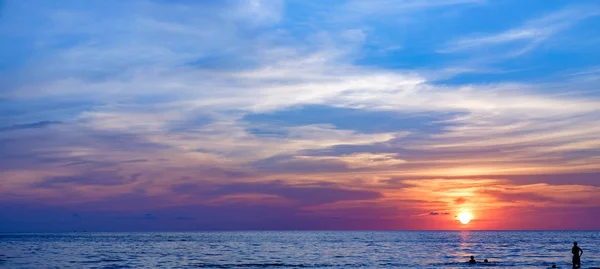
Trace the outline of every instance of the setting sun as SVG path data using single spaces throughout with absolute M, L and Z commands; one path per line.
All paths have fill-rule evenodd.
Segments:
M 471 221 L 473 217 L 471 213 L 467 212 L 460 212 L 457 217 L 459 221 L 463 224 L 467 224 Z

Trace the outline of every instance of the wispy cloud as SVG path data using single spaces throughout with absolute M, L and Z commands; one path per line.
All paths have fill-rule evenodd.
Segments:
M 497 50 L 509 57 L 514 57 L 528 52 L 581 21 L 592 17 L 600 15 L 600 7 L 596 6 L 577 6 L 566 8 L 557 12 L 552 13 L 539 18 L 530 20 L 518 27 L 514 28 L 498 33 L 461 38 L 448 44 L 449 45 L 437 51 L 441 53 L 450 53 L 471 51 L 483 48 L 492 48 Z
M 348 11 L 366 15 L 373 14 L 384 15 L 413 12 L 417 10 L 423 10 L 433 8 L 437 8 L 457 5 L 476 4 L 481 4 L 486 2 L 486 0 L 434 0 L 430 1 L 408 0 L 402 0 L 398 1 L 390 0 L 375 0 L 367 3 L 359 0 L 353 0 L 347 2 L 343 7 L 344 14 L 348 14 Z
M 505 208 L 515 202 L 520 208 L 532 205 L 550 206 L 549 201 L 563 208 L 574 202 L 562 193 L 590 198 L 585 206 L 597 205 L 597 189 L 584 184 L 519 184 L 503 178 L 515 175 L 599 172 L 600 100 L 597 94 L 556 94 L 574 92 L 575 85 L 596 85 L 584 80 L 597 73 L 593 68 L 573 76 L 567 84 L 515 79 L 502 82 L 488 81 L 488 76 L 473 81 L 442 84 L 422 69 L 436 70 L 427 59 L 491 48 L 500 54 L 516 57 L 571 29 L 576 23 L 597 15 L 593 8 L 571 7 L 499 33 L 453 40 L 442 51 L 449 54 L 415 50 L 414 46 L 402 44 L 403 49 L 390 59 L 371 58 L 369 51 L 382 51 L 369 40 L 392 32 L 378 32 L 379 24 L 368 24 L 367 20 L 447 8 L 485 4 L 485 1 L 350 1 L 329 10 L 320 3 L 307 4 L 311 15 L 307 20 L 324 21 L 317 27 L 300 25 L 294 19 L 305 15 L 286 9 L 286 3 L 277 1 L 167 2 L 161 1 L 110 2 L 110 9 L 121 16 L 110 17 L 94 8 L 40 6 L 41 22 L 22 25 L 22 19 L 9 22 L 15 29 L 24 29 L 15 35 L 36 45 L 36 54 L 10 68 L 10 85 L 0 90 L 0 117 L 10 123 L 0 128 L 0 169 L 2 170 L 2 201 L 23 201 L 24 199 L 110 210 L 137 210 L 133 217 L 152 212 L 161 218 L 156 222 L 188 215 L 192 224 L 203 219 L 193 212 L 216 212 L 224 209 L 244 215 L 272 210 L 295 221 L 307 216 L 312 222 L 326 214 L 338 215 L 343 220 L 366 214 L 363 221 L 380 218 L 410 222 L 410 219 L 438 215 L 425 221 L 450 221 L 444 227 L 452 227 L 451 219 L 445 220 L 462 207 L 482 205 L 479 210 Z M 24 14 L 29 11 L 18 3 L 8 6 L 14 14 Z M 437 74 L 472 72 L 444 67 Z M 319 17 L 320 12 L 340 11 L 329 20 Z M 415 57 L 423 61 L 397 67 Z M 170 215 L 165 206 L 181 210 Z M 383 50 L 398 49 L 384 44 Z M 120 201 L 128 201 L 127 206 L 119 206 Z
M 16 130 L 31 129 L 44 128 L 44 127 L 56 124 L 60 124 L 63 122 L 55 121 L 40 121 L 40 122 L 25 124 L 20 124 L 4 127 L 0 127 L 0 132 L 7 131 Z

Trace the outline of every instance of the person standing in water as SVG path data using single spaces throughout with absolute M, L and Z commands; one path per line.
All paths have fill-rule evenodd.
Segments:
M 471 264 L 476 264 L 477 263 L 475 259 L 474 260 L 474 256 L 470 256 L 470 259 L 468 263 Z
M 581 268 L 581 263 L 580 259 L 583 253 L 583 250 L 579 247 L 577 242 L 574 242 L 573 245 L 574 245 L 572 249 L 573 259 L 573 268 Z

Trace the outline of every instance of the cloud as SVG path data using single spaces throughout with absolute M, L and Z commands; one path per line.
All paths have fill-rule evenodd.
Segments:
M 462 197 L 458 197 L 460 198 L 457 198 L 453 201 L 457 204 L 463 204 L 468 201 L 468 200 Z
M 552 37 L 562 32 L 576 24 L 578 22 L 596 16 L 600 15 L 600 11 L 595 6 L 571 6 L 545 16 L 527 21 L 521 26 L 499 33 L 474 37 L 469 37 L 460 39 L 449 44 L 445 48 L 437 51 L 441 53 L 451 53 L 477 49 L 518 43 L 518 45 L 505 48 L 506 56 L 517 56 L 525 53 L 535 48 Z
M 157 217 L 150 213 L 145 213 L 147 214 L 144 214 L 142 218 L 145 219 L 150 220 L 154 220 L 158 219 Z
M 33 206 L 13 203 L 8 207 L 0 207 L 0 213 L 8 215 L 0 220 L 0 227 L 5 231 L 63 231 L 70 232 L 74 230 L 101 231 L 161 231 L 178 230 L 182 231 L 213 230 L 272 230 L 291 229 L 295 230 L 370 229 L 390 229 L 407 220 L 400 218 L 390 218 L 381 216 L 393 215 L 399 211 L 390 207 L 362 205 L 358 207 L 332 209 L 322 214 L 315 214 L 293 207 L 284 206 L 236 204 L 203 206 L 177 206 L 166 208 L 155 207 L 152 211 L 146 211 L 138 209 L 130 210 L 101 210 L 107 207 L 99 204 L 94 208 L 85 210 L 86 218 L 74 218 L 69 214 L 69 210 L 77 205 L 61 206 L 39 205 Z M 146 212 L 150 212 L 150 217 L 157 217 L 149 221 Z M 345 225 L 340 228 L 340 223 Z
M 281 155 L 264 159 L 254 162 L 251 164 L 253 168 L 263 172 L 278 173 L 291 173 L 308 174 L 322 172 L 342 172 L 347 170 L 347 166 L 342 162 L 335 159 L 319 160 L 315 160 L 308 158 L 296 158 L 295 156 L 285 155 Z
M 545 196 L 532 192 L 510 192 L 506 191 L 488 190 L 483 190 L 482 193 L 491 196 L 500 201 L 504 202 L 508 202 L 512 203 L 525 201 L 532 202 L 556 202 L 555 198 Z
M 110 112 L 82 114 L 82 118 L 91 129 L 133 133 L 153 143 L 187 152 L 191 149 L 216 155 L 209 158 L 218 159 L 218 155 L 237 161 L 252 161 L 281 154 L 294 154 L 303 150 L 333 147 L 346 144 L 369 144 L 385 142 L 402 135 L 394 132 L 367 134 L 336 129 L 330 125 L 304 125 L 279 128 L 281 135 L 273 137 L 263 137 L 244 122 L 239 122 L 239 115 L 227 115 L 234 106 L 247 113 L 265 110 L 269 111 L 304 103 L 327 101 L 334 105 L 369 111 L 391 111 L 388 113 L 407 113 L 451 112 L 458 113 L 453 118 L 443 120 L 444 134 L 421 136 L 417 142 L 404 147 L 426 153 L 431 150 L 435 154 L 444 148 L 471 150 L 475 147 L 497 146 L 518 142 L 532 146 L 550 141 L 567 142 L 566 138 L 590 140 L 597 130 L 588 128 L 573 131 L 584 136 L 572 136 L 570 132 L 559 131 L 580 128 L 577 123 L 587 123 L 593 119 L 597 105 L 595 100 L 576 98 L 559 99 L 533 92 L 527 93 L 519 90 L 521 85 L 502 85 L 490 90 L 484 86 L 458 87 L 438 87 L 417 82 L 407 85 L 398 84 L 398 90 L 394 90 L 395 86 L 384 81 L 401 81 L 402 77 L 386 73 L 382 76 L 365 75 L 360 79 L 373 81 L 362 86 L 355 84 L 356 90 L 343 88 L 353 80 L 359 81 L 359 75 L 350 77 L 348 82 L 338 85 L 340 91 L 337 95 L 330 91 L 323 91 L 328 97 L 305 100 L 309 82 L 296 82 L 298 73 L 290 73 L 281 78 L 279 73 L 287 68 L 283 65 L 275 70 L 262 72 L 259 78 L 245 78 L 239 82 L 262 85 L 261 79 L 289 79 L 291 84 L 282 88 L 261 88 L 265 95 L 259 97 L 249 94 L 252 90 L 225 87 L 241 99 L 222 99 L 217 96 L 206 95 L 196 101 L 185 102 L 175 109 L 167 106 L 162 110 L 140 113 L 128 113 L 126 107 L 116 107 Z M 219 115 L 213 122 L 195 127 L 193 133 L 184 135 L 179 132 L 163 132 L 174 122 L 186 117 L 185 112 L 188 106 L 197 110 L 208 110 Z M 557 122 L 556 117 L 567 117 L 564 115 L 577 115 L 572 119 Z M 308 79 L 322 83 L 322 79 L 334 79 L 316 76 Z M 339 64 L 326 62 L 316 65 L 326 67 Z M 196 81 L 190 76 L 183 76 L 180 81 Z M 471 142 L 483 136 L 487 139 L 475 143 Z M 574 149 L 575 144 L 567 144 L 566 150 Z M 371 72 L 357 68 L 357 72 Z M 530 132 L 527 137 L 523 138 L 524 132 Z M 261 100 L 274 100 L 266 104 Z M 562 107 L 559 113 L 554 107 Z M 217 108 L 210 103 L 222 105 Z M 134 82 L 130 87 L 138 88 Z M 377 82 L 384 88 L 378 89 Z M 335 80 L 344 79 L 338 75 Z M 516 141 L 513 136 L 522 138 Z M 165 83 L 157 81 L 154 85 Z
M 358 0 L 354 0 L 346 2 L 341 8 L 338 16 L 353 18 L 354 17 L 358 17 L 376 15 L 380 17 L 401 14 L 408 14 L 414 12 L 443 7 L 480 4 L 485 3 L 485 0 L 435 0 L 429 1 L 407 0 L 398 1 L 380 0 L 375 0 L 368 3 Z
M 444 215 L 448 215 L 451 213 L 445 212 L 441 212 L 433 211 L 428 214 L 431 216 L 435 216 Z
M 473 224 L 482 229 L 497 229 L 502 227 L 523 228 L 540 227 L 539 218 L 528 218 L 534 215 L 560 214 L 577 209 L 573 216 L 585 216 L 597 202 L 598 188 L 581 185 L 562 186 L 542 184 L 516 185 L 507 180 L 493 179 L 429 179 L 403 180 L 401 185 L 395 186 L 385 185 L 379 186 L 373 182 L 353 183 L 345 179 L 345 184 L 356 186 L 367 183 L 359 188 L 353 188 L 329 182 L 295 183 L 281 181 L 222 183 L 185 179 L 187 183 L 181 182 L 171 185 L 178 195 L 170 193 L 146 193 L 114 195 L 107 199 L 100 195 L 94 200 L 84 202 L 73 200 L 65 205 L 65 197 L 46 200 L 44 214 L 58 214 L 49 208 L 59 200 L 66 219 L 75 211 L 87 216 L 81 220 L 91 227 L 110 229 L 129 229 L 143 224 L 135 222 L 158 216 L 154 221 L 160 222 L 159 231 L 168 227 L 195 229 L 234 229 L 244 227 L 253 229 L 286 228 L 309 229 L 313 228 L 334 229 L 343 223 L 344 228 L 357 228 L 388 229 L 401 227 L 405 229 L 456 229 L 456 221 L 450 218 L 427 218 L 431 216 L 442 216 L 456 213 L 465 208 L 470 209 L 479 221 Z M 28 215 L 35 211 L 31 206 L 8 206 L 15 204 L 5 200 L 3 210 L 10 217 L 3 220 L 0 225 L 7 225 L 18 217 L 25 223 L 34 220 Z M 519 224 L 493 219 L 502 217 L 506 214 L 522 220 Z M 470 197 L 465 203 L 458 205 L 453 202 L 460 197 Z M 53 227 L 52 218 L 44 218 L 48 228 Z M 22 209 L 18 214 L 9 212 L 13 207 Z M 539 203 L 546 203 L 554 209 L 549 211 Z M 552 201 L 536 198 L 540 196 L 553 197 Z M 76 224 L 61 222 L 62 227 Z M 176 219 L 182 216 L 189 218 L 184 221 Z M 578 203 L 574 203 L 573 197 L 580 199 Z M 579 223 L 572 227 L 584 227 Z M 533 194 L 536 199 L 528 199 Z M 122 220 L 133 221 L 126 224 Z M 591 220 L 588 224 L 598 223 Z M 98 226 L 90 221 L 103 225 Z
M 584 174 L 599 171 L 600 100 L 595 93 L 568 95 L 581 85 L 593 89 L 593 68 L 564 83 L 537 82 L 533 79 L 496 82 L 480 76 L 471 83 L 441 83 L 425 70 L 438 69 L 427 60 L 433 52 L 420 47 L 422 36 L 407 36 L 403 50 L 383 62 L 369 53 L 390 44 L 377 44 L 377 38 L 389 35 L 386 26 L 397 32 L 398 19 L 408 18 L 417 25 L 418 18 L 437 18 L 435 11 L 454 11 L 486 1 L 408 1 L 350 1 L 334 8 L 336 15 L 319 3 L 285 3 L 277 1 L 168 2 L 146 1 L 94 3 L 83 6 L 39 4 L 32 10 L 19 1 L 11 2 L 9 14 L 32 21 L 1 18 L 12 41 L 36 45 L 35 50 L 16 43 L 28 60 L 14 60 L 0 93 L 0 118 L 11 125 L 0 128 L 0 166 L 3 176 L 1 201 L 34 201 L 82 209 L 97 208 L 121 216 L 144 216 L 146 211 L 161 217 L 145 228 L 165 223 L 177 227 L 236 228 L 243 227 L 336 227 L 342 219 L 348 227 L 420 228 L 410 218 L 422 221 L 423 212 L 454 212 L 463 207 L 473 207 L 483 216 L 487 210 L 514 208 L 521 216 L 527 206 L 555 204 L 564 207 L 579 203 L 575 196 L 586 200 L 581 206 L 594 207 L 597 191 Z M 520 56 L 597 13 L 574 6 L 499 33 L 465 38 L 448 43 L 445 53 L 478 51 L 490 48 L 504 55 Z M 572 174 L 568 184 L 534 177 L 543 174 Z M 422 228 L 439 221 L 443 227 L 455 227 L 441 218 L 428 218 Z M 172 224 L 182 215 L 193 219 Z M 307 10 L 284 7 L 298 4 Z M 216 215 L 214 223 L 202 216 Z M 425 59 L 417 64 L 409 59 Z
M 245 21 L 249 21 L 256 24 L 265 24 L 269 25 L 279 23 L 283 16 L 284 0 L 252 0 L 250 1 L 241 1 L 242 4 L 237 7 L 235 11 L 235 14 Z
M 44 128 L 45 127 L 58 124 L 62 124 L 62 122 L 58 121 L 40 121 L 40 122 L 25 124 L 18 124 L 6 127 L 0 127 L 0 132 L 9 131 L 19 130 L 30 129 Z
M 89 171 L 88 173 L 72 176 L 60 176 L 52 177 L 44 179 L 40 182 L 34 184 L 33 187 L 50 188 L 61 186 L 67 186 L 72 187 L 73 185 L 104 186 L 108 185 L 108 186 L 129 184 L 135 182 L 139 178 L 139 174 L 132 175 L 128 177 L 115 174 L 114 173 L 98 171 Z
M 93 130 L 76 123 L 51 124 L 52 128 L 16 129 L 10 132 L 0 133 L 0 141 L 6 142 L 0 151 L 0 155 L 5 161 L 0 164 L 3 170 L 41 170 L 54 168 L 58 166 L 63 166 L 78 169 L 83 166 L 87 168 L 94 168 L 127 164 L 131 165 L 144 162 L 149 153 L 169 149 L 166 145 L 149 142 L 138 134 L 115 132 L 104 130 Z M 48 124 L 41 124 L 35 126 L 45 126 Z
M 295 159 L 316 161 L 320 162 L 323 161 L 338 161 L 343 163 L 350 169 L 373 167 L 392 166 L 402 164 L 407 162 L 399 158 L 398 158 L 397 154 L 383 154 L 361 153 L 356 153 L 352 154 L 339 156 L 296 156 Z
M 363 133 L 400 132 L 418 132 L 432 134 L 432 133 L 443 132 L 444 128 L 453 124 L 450 120 L 460 115 L 460 113 L 438 113 L 408 112 L 384 110 L 384 111 L 320 105 L 306 105 L 299 107 L 296 106 L 266 113 L 254 113 L 245 115 L 243 120 L 256 128 L 277 131 L 284 131 L 283 127 L 322 124 L 332 125 L 339 129 L 352 130 Z
M 371 191 L 345 189 L 334 184 L 323 182 L 318 182 L 307 184 L 290 184 L 279 181 L 248 183 L 232 183 L 209 187 L 201 185 L 185 184 L 175 186 L 173 190 L 177 193 L 182 194 L 215 197 L 243 194 L 254 194 L 275 195 L 289 200 L 304 206 L 325 204 L 351 200 L 370 200 L 382 197 L 380 193 Z

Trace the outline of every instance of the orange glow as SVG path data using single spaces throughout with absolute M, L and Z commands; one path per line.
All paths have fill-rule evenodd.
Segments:
M 463 212 L 465 211 L 461 212 L 460 212 L 457 217 L 459 221 L 463 224 L 469 224 L 472 219 L 473 219 L 473 215 L 469 212 Z

